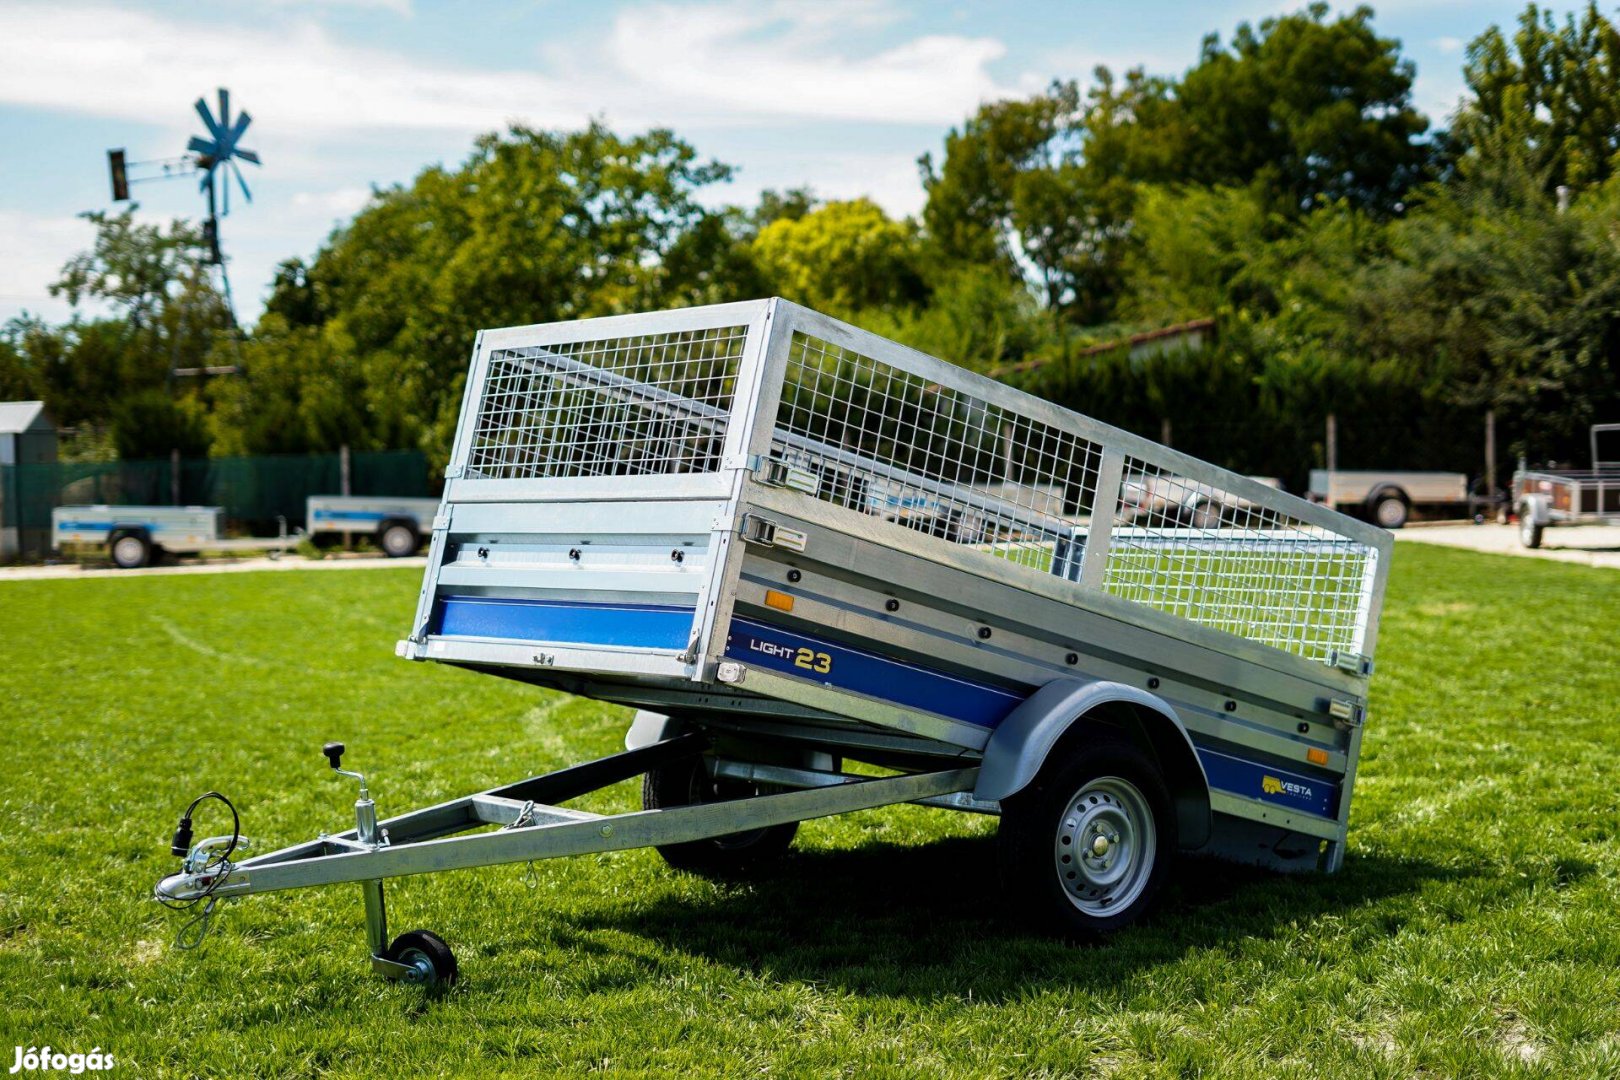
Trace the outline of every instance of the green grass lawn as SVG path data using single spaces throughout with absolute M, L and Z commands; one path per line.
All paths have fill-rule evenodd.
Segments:
M 247 834 L 273 847 L 350 825 L 353 783 L 332 778 L 318 749 L 329 738 L 349 743 L 348 765 L 369 771 L 381 812 L 395 813 L 617 749 L 625 711 L 391 656 L 416 601 L 415 571 L 278 573 L 0 583 L 0 714 L 7 724 L 0 801 L 0 1052 L 9 1071 L 17 1045 L 114 1054 L 119 1076 L 310 1076 L 667 1074 L 916 1076 L 1620 1076 L 1620 709 L 1620 576 L 1612 571 L 1411 546 L 1397 552 L 1344 872 L 1287 879 L 1200 860 L 1190 863 L 1157 916 L 1103 948 L 1073 948 L 1024 934 L 1000 916 L 989 819 L 906 806 L 807 824 L 779 875 L 723 884 L 670 872 L 650 850 L 542 863 L 533 890 L 512 867 L 391 882 L 391 929 L 433 928 L 458 950 L 463 982 L 438 997 L 368 974 L 357 886 L 251 898 L 224 906 L 203 950 L 169 948 L 181 920 L 149 900 L 178 812 L 193 795 L 216 786 L 238 802 Z M 627 783 L 599 795 L 591 809 L 631 809 L 639 793 Z

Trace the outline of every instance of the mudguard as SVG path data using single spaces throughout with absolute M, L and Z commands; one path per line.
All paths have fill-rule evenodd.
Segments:
M 1180 846 L 1196 849 L 1208 841 L 1212 828 L 1208 781 L 1185 727 L 1171 706 L 1155 694 L 1121 683 L 1102 680 L 1058 679 L 1043 686 L 1010 713 L 994 730 L 985 750 L 975 797 L 987 801 L 1000 801 L 1017 794 L 1033 780 L 1055 745 L 1076 724 L 1088 720 L 1097 710 L 1109 706 L 1109 722 L 1133 724 L 1159 760 L 1176 808 Z

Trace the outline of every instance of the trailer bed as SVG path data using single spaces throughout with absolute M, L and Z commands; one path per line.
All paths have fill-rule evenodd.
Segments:
M 484 332 L 478 339 L 414 628 L 398 652 L 598 697 L 747 737 L 899 761 L 979 757 L 1006 716 L 1054 679 L 1102 680 L 1148 690 L 1171 707 L 1192 738 L 1218 814 L 1301 838 L 1333 866 L 1342 847 L 1390 541 L 1385 532 L 780 300 Z

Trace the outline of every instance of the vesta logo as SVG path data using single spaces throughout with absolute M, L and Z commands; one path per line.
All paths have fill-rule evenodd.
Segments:
M 1264 775 L 1262 779 L 1262 793 L 1273 795 L 1285 795 L 1307 799 L 1315 798 L 1312 787 L 1290 781 L 1286 781 L 1274 776 Z

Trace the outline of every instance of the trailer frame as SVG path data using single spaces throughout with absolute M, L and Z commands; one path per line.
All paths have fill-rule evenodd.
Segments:
M 1002 833 L 1057 832 L 1034 846 L 1059 887 L 1055 911 L 1083 936 L 1122 925 L 1176 849 L 1196 849 L 1284 871 L 1342 865 L 1392 538 L 1382 530 L 779 299 L 485 331 L 477 336 L 415 616 L 395 652 L 637 708 L 624 754 L 591 765 L 593 778 L 658 777 L 695 769 L 688 804 L 649 797 L 643 812 L 600 819 L 556 808 L 555 777 L 532 778 L 378 824 L 363 791 L 355 831 L 229 865 L 222 842 L 193 852 L 159 895 L 191 901 L 638 846 L 676 847 L 867 806 L 916 801 L 972 813 L 1002 813 Z M 423 977 L 449 949 L 414 938 L 410 959 L 372 930 L 371 955 Z M 381 886 L 365 886 L 370 923 L 383 927 Z M 876 780 L 843 771 L 844 759 L 899 773 Z M 1112 919 L 1114 869 L 1134 883 Z M 448 834 L 521 822 L 522 828 L 472 837 Z

